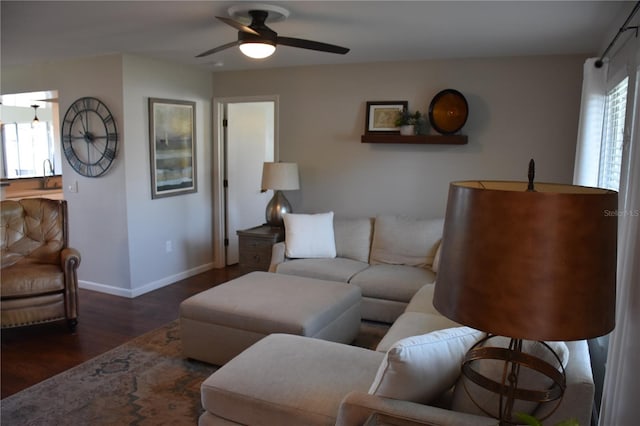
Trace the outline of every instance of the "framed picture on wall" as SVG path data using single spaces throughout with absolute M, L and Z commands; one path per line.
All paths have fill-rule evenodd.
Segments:
M 149 98 L 149 130 L 152 196 L 153 199 L 197 192 L 195 116 L 195 102 L 154 98 Z
M 378 133 L 399 134 L 399 128 L 395 123 L 400 113 L 408 108 L 408 101 L 370 101 L 366 103 L 366 115 L 365 134 L 370 133 Z

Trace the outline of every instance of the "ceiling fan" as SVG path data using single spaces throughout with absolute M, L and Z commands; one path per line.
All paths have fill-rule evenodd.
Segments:
M 280 36 L 265 24 L 267 17 L 274 16 L 274 20 L 287 18 L 289 13 L 286 9 L 277 6 L 254 4 L 248 9 L 242 6 L 229 8 L 230 16 L 245 16 L 251 18 L 251 22 L 248 26 L 229 18 L 216 16 L 217 19 L 238 30 L 238 37 L 237 41 L 224 44 L 197 55 L 198 58 L 210 55 L 235 46 L 239 46 L 240 50 L 247 56 L 258 59 L 265 58 L 273 54 L 277 45 L 281 45 L 339 54 L 345 54 L 349 52 L 348 48 L 321 42 L 289 37 Z

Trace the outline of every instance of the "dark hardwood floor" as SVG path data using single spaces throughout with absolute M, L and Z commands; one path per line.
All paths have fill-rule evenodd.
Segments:
M 188 297 L 243 274 L 242 270 L 236 265 L 222 269 L 216 269 L 205 272 L 133 299 L 129 299 L 81 289 L 79 295 L 79 320 L 76 333 L 70 334 L 65 321 L 41 325 L 9 329 L 3 329 L 1 333 L 1 398 L 4 398 L 118 346 L 133 338 L 159 327 L 179 317 L 179 304 Z

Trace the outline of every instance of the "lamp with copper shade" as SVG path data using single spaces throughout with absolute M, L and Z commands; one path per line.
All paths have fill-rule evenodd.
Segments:
M 522 352 L 522 341 L 567 341 L 593 338 L 609 333 L 615 326 L 615 304 L 617 225 L 617 192 L 609 190 L 559 184 L 533 183 L 532 171 L 528 182 L 498 181 L 465 181 L 450 183 L 439 268 L 433 302 L 439 312 L 458 323 L 487 332 L 489 336 L 502 336 L 512 339 L 508 347 L 494 348 L 477 345 L 470 350 L 463 362 L 462 371 L 464 379 L 497 394 L 498 405 L 489 412 L 481 407 L 484 412 L 499 419 L 501 424 L 516 424 L 512 410 L 516 399 L 560 404 L 565 385 L 564 369 L 555 367 L 540 359 L 535 359 Z M 553 387 L 535 392 L 518 388 L 518 376 L 522 366 L 551 378 Z M 473 364 L 484 358 L 505 363 L 501 382 L 478 374 Z

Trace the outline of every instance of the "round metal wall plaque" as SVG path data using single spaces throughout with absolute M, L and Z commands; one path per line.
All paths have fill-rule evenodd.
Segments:
M 445 89 L 438 93 L 431 102 L 429 108 L 429 119 L 434 129 L 441 134 L 452 134 L 460 130 L 464 125 L 468 117 L 468 105 L 466 99 L 459 91 L 452 89 Z

